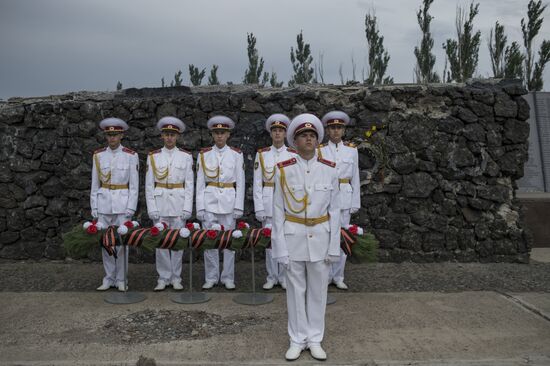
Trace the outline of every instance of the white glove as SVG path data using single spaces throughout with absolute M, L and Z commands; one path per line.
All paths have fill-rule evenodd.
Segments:
M 196 215 L 197 219 L 201 220 L 199 221 L 204 221 L 205 211 L 206 210 L 199 210 Z
M 243 211 L 238 209 L 235 209 L 233 215 L 235 219 L 238 219 L 242 217 L 243 215 Z
M 258 221 L 261 222 L 265 221 L 266 217 L 265 212 L 264 210 L 259 210 L 261 211 L 256 212 L 255 216 Z
M 155 222 L 159 220 L 160 216 L 159 211 L 152 211 L 154 212 L 150 212 L 148 215 L 151 220 Z
M 182 220 L 184 220 L 184 221 L 190 218 L 191 216 L 191 212 L 187 211 L 183 211 L 182 215 L 181 216 Z
M 340 255 L 327 255 L 326 259 L 325 257 L 325 262 L 330 263 L 335 263 L 339 262 L 340 258 Z
M 128 218 L 132 218 L 133 214 L 134 216 L 135 210 L 130 209 L 126 209 L 126 217 Z
M 98 211 L 97 209 L 93 209 L 92 208 L 91 213 L 92 218 L 97 219 L 98 217 Z
M 287 267 L 288 267 L 289 261 L 289 257 L 287 256 L 282 257 L 276 258 L 277 263 L 281 264 Z
M 359 208 L 351 208 L 350 210 L 350 214 L 354 214 L 358 212 L 359 210 Z

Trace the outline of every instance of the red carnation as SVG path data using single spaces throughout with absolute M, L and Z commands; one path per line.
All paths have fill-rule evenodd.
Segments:
M 217 235 L 217 234 L 216 230 L 207 230 L 206 235 L 209 239 L 215 239 Z
M 129 229 L 133 229 L 134 227 L 133 223 L 131 223 L 133 222 L 129 220 L 125 222 L 124 221 L 124 225 Z
M 93 225 L 88 226 L 87 230 L 86 230 L 88 234 L 96 234 L 97 232 L 97 226 L 95 224 L 91 224 Z
M 191 231 L 194 230 L 194 224 L 192 222 L 188 222 L 186 225 L 186 228 Z
M 243 221 L 239 221 L 237 225 L 238 229 L 243 230 L 241 229 L 246 229 L 247 227 L 246 223 Z
M 165 230 L 169 227 L 168 226 L 165 222 L 162 222 L 162 224 L 164 228 L 163 230 Z
M 263 228 L 262 231 L 262 235 L 265 237 L 271 237 L 271 229 L 269 228 Z
M 223 225 L 219 225 L 221 226 L 221 231 L 225 231 L 225 229 Z
M 151 235 L 153 236 L 157 236 L 159 234 L 160 230 L 155 226 L 153 226 L 150 230 Z
M 348 229 L 351 234 L 356 235 L 358 234 L 358 227 L 357 225 L 353 225 L 348 228 L 350 229 Z

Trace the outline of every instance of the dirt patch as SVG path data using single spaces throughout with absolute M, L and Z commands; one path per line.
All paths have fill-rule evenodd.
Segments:
M 99 331 L 106 339 L 123 344 L 148 343 L 156 343 L 183 340 L 203 339 L 222 334 L 233 334 L 240 333 L 244 328 L 272 321 L 271 317 L 261 316 L 254 314 L 243 314 L 225 317 L 215 314 L 199 311 L 149 310 L 145 310 L 107 320 L 104 325 Z

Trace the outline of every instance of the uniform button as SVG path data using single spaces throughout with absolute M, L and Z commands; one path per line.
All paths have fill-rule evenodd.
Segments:
M 308 171 L 307 169 L 306 173 L 310 173 L 309 169 Z
M 311 234 L 309 234 L 308 237 L 311 238 L 314 236 Z

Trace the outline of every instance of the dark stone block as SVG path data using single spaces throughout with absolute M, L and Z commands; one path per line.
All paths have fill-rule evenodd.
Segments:
M 403 194 L 407 197 L 419 197 L 423 198 L 428 197 L 431 193 L 438 185 L 437 181 L 428 174 L 423 172 L 403 176 L 403 183 L 402 190 Z

